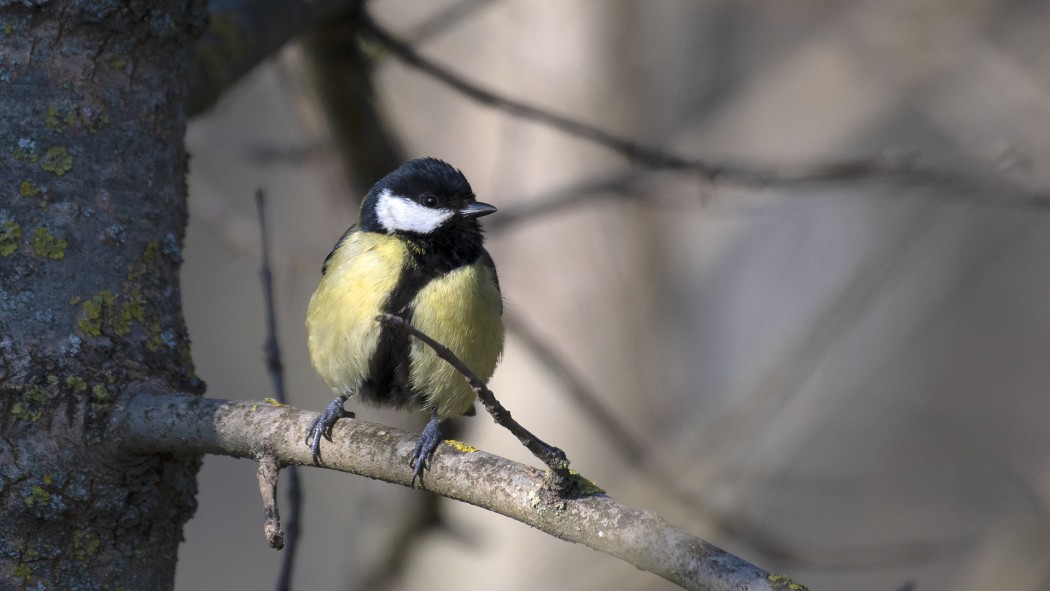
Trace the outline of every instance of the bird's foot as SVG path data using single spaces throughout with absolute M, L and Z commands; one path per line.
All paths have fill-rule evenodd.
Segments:
M 410 465 L 413 469 L 412 486 L 419 479 L 421 487 L 423 486 L 423 472 L 430 469 L 430 464 L 437 447 L 444 438 L 439 426 L 439 420 L 435 412 L 424 428 L 415 447 Z
M 332 442 L 332 431 L 335 424 L 340 418 L 355 418 L 354 413 L 344 409 L 343 405 L 347 399 L 346 395 L 341 395 L 335 399 L 311 422 L 306 435 L 306 444 L 311 448 L 313 463 L 318 466 L 320 462 L 320 442 L 322 437 Z

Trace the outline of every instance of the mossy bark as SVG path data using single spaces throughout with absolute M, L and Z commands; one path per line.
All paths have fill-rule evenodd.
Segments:
M 184 148 L 187 52 L 204 24 L 204 0 L 0 2 L 0 206 L 0 524 L 0 588 L 99 589 L 171 589 L 183 524 L 194 513 L 198 457 L 132 456 L 121 451 L 106 428 L 108 417 L 128 393 L 140 390 L 199 393 L 204 387 L 194 375 L 181 308 L 178 274 L 186 214 L 186 154 Z

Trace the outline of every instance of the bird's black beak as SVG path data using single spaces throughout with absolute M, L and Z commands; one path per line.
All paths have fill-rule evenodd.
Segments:
M 489 204 L 481 202 L 472 202 L 459 210 L 459 214 L 465 218 L 477 218 L 497 212 L 497 208 Z

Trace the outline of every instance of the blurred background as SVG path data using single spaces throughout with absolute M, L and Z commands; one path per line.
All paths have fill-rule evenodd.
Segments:
M 264 312 L 258 278 L 261 251 L 253 195 L 261 187 L 268 196 L 280 337 L 292 405 L 317 412 L 333 397 L 308 364 L 303 319 L 324 256 L 350 223 L 369 184 L 406 157 L 437 156 L 462 169 L 480 198 L 502 210 L 484 221 L 507 301 L 510 332 L 506 354 L 490 387 L 523 424 L 568 453 L 574 467 L 625 503 L 653 510 L 681 528 L 816 589 L 1050 591 L 1050 165 L 1050 3 L 1033 0 L 696 1 L 692 0 L 372 0 L 365 7 L 379 25 L 425 56 L 479 86 L 653 148 L 737 170 L 713 182 L 700 172 L 639 165 L 611 149 L 477 102 L 396 58 L 377 41 L 334 26 L 285 47 L 190 124 L 190 213 L 182 288 L 198 371 L 214 397 L 257 400 L 273 395 L 263 362 Z M 534 590 L 672 589 L 673 585 L 608 556 L 560 541 L 495 514 L 396 486 L 324 470 L 305 469 L 303 533 L 293 587 L 316 589 Z M 266 546 L 253 462 L 208 456 L 200 477 L 200 505 L 180 552 L 177 589 L 268 589 L 274 586 L 282 555 Z M 482 414 L 460 421 L 460 438 L 495 454 L 537 465 L 513 438 Z M 361 418 L 417 431 L 425 417 L 352 406 Z M 351 72 L 372 95 L 340 95 L 335 72 Z

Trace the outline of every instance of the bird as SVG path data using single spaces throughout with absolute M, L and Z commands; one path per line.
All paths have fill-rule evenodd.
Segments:
M 431 413 L 411 458 L 412 484 L 423 475 L 443 437 L 439 426 L 444 419 L 473 414 L 476 394 L 465 378 L 423 343 L 410 337 L 403 329 L 377 321 L 378 314 L 394 314 L 452 350 L 482 381 L 488 383 L 502 355 L 505 335 L 502 317 L 504 304 L 494 261 L 485 248 L 480 218 L 497 212 L 494 206 L 478 201 L 462 171 L 439 159 L 426 157 L 407 161 L 374 184 L 362 202 L 359 218 L 337 241 L 321 267 L 322 277 L 309 303 L 306 318 L 309 354 L 313 367 L 337 396 L 308 427 L 306 438 L 315 464 L 319 464 L 321 437 L 332 441 L 332 429 L 340 418 L 355 418 L 343 405 L 353 396 L 366 405 L 419 409 Z

